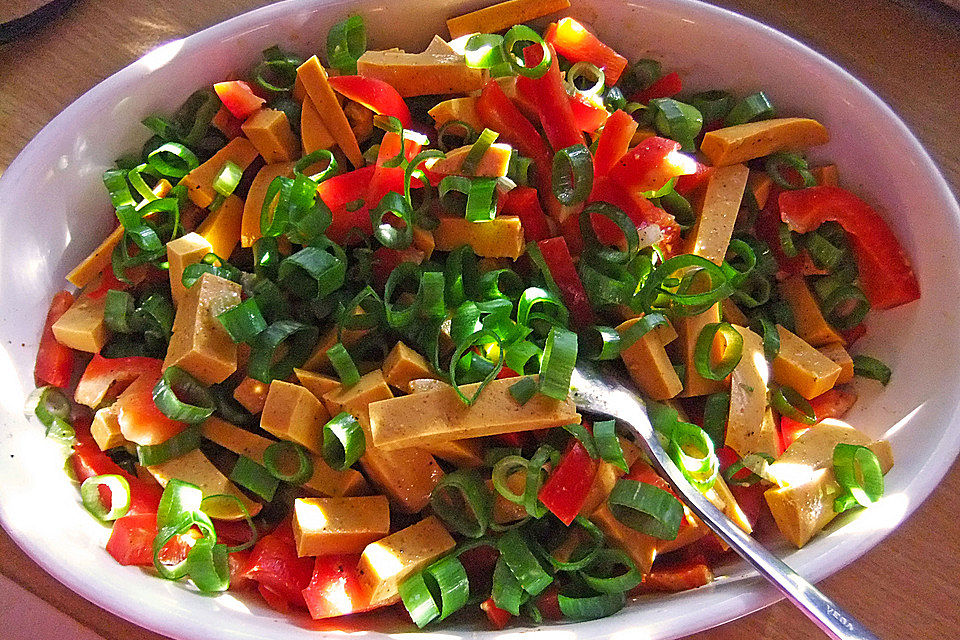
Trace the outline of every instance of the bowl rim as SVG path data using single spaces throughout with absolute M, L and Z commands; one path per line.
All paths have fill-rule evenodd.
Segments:
M 146 73 L 149 60 L 161 50 L 176 43 L 179 48 L 170 59 L 206 48 L 211 39 L 229 36 L 266 25 L 289 14 L 336 10 L 341 0 L 282 0 L 276 3 L 250 10 L 178 39 L 159 45 L 98 83 L 75 100 L 43 127 L 13 160 L 0 177 L 0 195 L 11 184 L 29 180 L 30 159 L 55 141 L 56 132 L 76 114 Z M 880 112 L 909 145 L 909 155 L 921 163 L 920 170 L 937 190 L 933 198 L 945 204 L 954 219 L 960 220 L 960 206 L 949 184 L 918 139 L 892 108 L 856 77 L 822 54 L 797 39 L 752 18 L 699 0 L 649 0 L 641 5 L 625 0 L 623 4 L 664 8 L 679 12 L 692 11 L 708 19 L 749 29 L 759 37 L 790 49 L 837 77 Z M 156 632 L 186 640 L 210 640 L 209 629 L 184 630 L 176 618 L 153 606 L 126 609 L 121 605 L 133 603 L 114 598 L 118 594 L 92 591 L 83 574 L 64 563 L 49 549 L 24 536 L 10 521 L 4 504 L 0 501 L 0 524 L 20 548 L 35 562 L 78 595 L 122 618 Z M 858 558 L 888 535 L 923 503 L 946 474 L 960 451 L 960 425 L 957 420 L 958 409 L 955 405 L 952 423 L 955 428 L 945 433 L 933 457 L 928 459 L 924 473 L 917 474 L 907 485 L 911 493 L 923 497 L 910 503 L 890 524 L 860 535 L 860 547 L 848 551 L 842 562 L 823 562 L 811 567 L 803 567 L 803 575 L 812 581 L 818 581 Z M 756 574 L 730 583 L 707 586 L 702 591 L 725 588 L 730 596 L 722 613 L 713 610 L 705 623 L 685 627 L 684 634 L 707 629 L 756 611 L 781 599 L 782 595 Z M 525 633 L 569 629 L 590 638 L 611 636 L 610 618 L 594 621 L 518 630 Z M 491 632 L 477 632 L 469 635 L 487 635 Z M 452 636 L 436 634 L 435 638 Z

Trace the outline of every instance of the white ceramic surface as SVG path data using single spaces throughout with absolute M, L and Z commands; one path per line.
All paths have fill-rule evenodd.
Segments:
M 262 49 L 277 43 L 307 54 L 320 50 L 328 27 L 354 10 L 366 15 L 374 47 L 401 46 L 413 51 L 444 31 L 443 18 L 487 1 L 289 0 L 245 14 L 190 37 L 163 45 L 90 90 L 43 129 L 0 178 L 0 414 L 4 426 L 0 440 L 0 522 L 34 559 L 71 588 L 102 607 L 160 633 L 183 640 L 254 639 L 316 639 L 308 621 L 286 617 L 227 595 L 211 598 L 114 563 L 102 549 L 109 533 L 79 507 L 76 489 L 61 475 L 62 457 L 37 426 L 24 421 L 21 407 L 32 385 L 32 367 L 42 319 L 52 292 L 64 286 L 63 277 L 110 229 L 112 213 L 99 177 L 118 155 L 138 147 L 148 135 L 138 122 L 147 114 L 172 112 L 194 89 L 254 65 Z M 632 59 L 654 56 L 682 74 L 688 87 L 769 91 L 782 114 L 810 115 L 826 124 L 834 140 L 815 155 L 836 160 L 844 183 L 884 210 L 914 259 L 924 296 L 919 303 L 877 315 L 858 349 L 883 358 L 895 370 L 892 384 L 881 392 L 874 383 L 860 385 L 863 400 L 849 419 L 872 435 L 890 437 L 897 459 L 884 500 L 857 518 L 844 517 L 801 551 L 785 551 L 787 562 L 815 581 L 838 569 L 880 541 L 930 493 L 960 449 L 960 423 L 956 415 L 960 393 L 960 340 L 956 340 L 960 299 L 942 284 L 960 281 L 960 211 L 947 186 L 915 138 L 876 96 L 837 66 L 793 40 L 758 23 L 692 0 L 575 1 L 570 13 L 591 23 L 605 40 Z M 537 637 L 561 640 L 577 637 L 631 640 L 673 638 L 727 621 L 775 601 L 775 593 L 735 567 L 709 587 L 673 596 L 644 598 L 607 620 L 537 629 Z M 478 627 L 445 626 L 428 637 L 439 639 L 493 637 Z M 496 635 L 508 638 L 531 629 L 516 630 Z

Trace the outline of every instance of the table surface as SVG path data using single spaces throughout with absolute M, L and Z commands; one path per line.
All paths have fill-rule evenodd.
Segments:
M 898 112 L 925 145 L 957 193 L 960 189 L 960 120 L 956 106 L 960 103 L 960 15 L 939 4 L 917 0 L 721 0 L 713 2 L 760 20 L 795 37 L 836 61 L 872 88 Z M 69 12 L 43 30 L 0 49 L 0 170 L 4 169 L 43 125 L 90 87 L 160 43 L 189 34 L 242 12 L 270 2 L 266 0 L 81 0 Z M 960 622 L 960 546 L 960 464 L 956 464 L 941 485 L 905 525 L 854 564 L 822 582 L 820 587 L 886 639 L 956 637 Z M 103 611 L 69 591 L 32 562 L 0 530 L 0 572 L 109 640 L 163 640 L 158 636 Z M 692 637 L 698 640 L 753 638 L 809 640 L 824 637 L 792 607 L 782 602 L 740 620 Z

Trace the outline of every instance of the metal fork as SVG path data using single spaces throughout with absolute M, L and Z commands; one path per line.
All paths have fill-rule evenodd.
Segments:
M 579 408 L 590 413 L 615 418 L 635 436 L 649 457 L 654 468 L 666 479 L 690 510 L 705 523 L 766 579 L 772 583 L 828 636 L 838 640 L 879 640 L 872 633 L 813 585 L 798 574 L 730 520 L 688 482 L 666 453 L 651 424 L 644 405 L 636 395 L 619 381 L 618 374 L 606 368 L 602 370 L 580 361 L 571 379 L 571 396 Z

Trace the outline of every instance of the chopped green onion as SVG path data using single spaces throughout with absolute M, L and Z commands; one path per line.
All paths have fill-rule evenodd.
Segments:
M 724 480 L 731 486 L 752 486 L 764 480 L 767 475 L 767 468 L 775 459 L 768 454 L 762 453 L 751 453 L 738 460 L 729 466 L 723 473 Z M 743 478 L 735 477 L 744 469 L 750 470 L 750 474 Z
M 593 434 L 597 447 L 600 458 L 605 461 L 615 466 L 626 473 L 628 468 L 624 455 L 623 449 L 619 439 L 616 434 L 616 428 L 614 420 L 603 421 L 595 422 L 593 426 Z
M 529 326 L 535 320 L 543 320 L 551 324 L 560 324 L 565 325 L 568 313 L 561 300 L 554 293 L 539 287 L 528 287 L 523 291 L 517 304 L 517 323 L 524 326 Z M 540 310 L 544 308 L 554 309 L 556 313 L 547 313 Z M 538 311 L 534 312 L 536 305 L 540 305 Z
M 501 554 L 497 561 L 493 573 L 491 597 L 497 607 L 509 612 L 515 616 L 520 616 L 520 605 L 526 601 L 526 593 Z
M 499 133 L 490 129 L 485 128 L 479 135 L 464 158 L 461 167 L 461 171 L 463 175 L 468 176 L 474 175 L 480 162 L 490 147 L 498 138 Z
M 724 446 L 725 442 L 726 425 L 728 420 L 730 400 L 730 393 L 725 391 L 712 394 L 707 396 L 704 407 L 703 429 L 712 440 L 715 448 L 720 448 Z
M 110 196 L 112 204 L 116 210 L 124 206 L 132 206 L 136 204 L 130 191 L 127 179 L 128 172 L 117 169 L 112 169 L 104 172 L 102 176 L 102 181 Z
M 767 359 L 772 361 L 779 354 L 780 346 L 780 340 L 779 331 L 775 325 L 768 319 L 764 317 L 758 317 L 754 323 L 759 325 L 762 336 L 764 352 Z
M 441 151 L 447 151 L 468 144 L 472 144 L 477 138 L 477 131 L 468 123 L 461 120 L 450 120 L 445 123 L 438 129 L 437 136 L 437 145 Z M 451 135 L 455 136 L 458 129 L 463 133 L 453 142 L 447 142 L 447 138 Z
M 524 591 L 533 596 L 537 595 L 543 591 L 554 579 L 546 572 L 520 533 L 514 528 L 504 533 L 497 542 L 497 549 L 501 552 L 501 557 Z
M 546 74 L 552 62 L 552 52 L 543 39 L 538 33 L 526 25 L 519 24 L 510 28 L 504 36 L 503 49 L 508 63 L 516 74 L 535 79 L 539 79 Z M 533 67 L 526 67 L 523 57 L 515 52 L 515 45 L 527 42 L 540 46 L 543 54 L 542 60 Z
M 668 454 L 690 483 L 703 493 L 709 490 L 713 485 L 718 473 L 719 463 L 715 453 L 713 440 L 707 435 L 705 431 L 696 425 L 679 420 L 675 425 L 667 448 Z M 691 455 L 690 449 L 695 450 L 698 455 Z
M 889 382 L 892 374 L 891 370 L 881 361 L 866 355 L 858 355 L 853 357 L 854 373 L 861 377 L 880 381 L 882 385 L 886 386 Z
M 624 593 L 637 587 L 643 581 L 643 574 L 639 571 L 631 558 L 621 549 L 606 548 L 599 551 L 591 563 L 579 571 L 578 575 L 585 584 L 596 592 L 610 594 Z M 609 575 L 615 567 L 623 567 L 626 571 L 613 575 Z
M 407 199 L 401 194 L 390 190 L 383 197 L 376 207 L 370 210 L 370 218 L 374 233 L 374 237 L 384 246 L 391 249 L 400 250 L 410 247 L 413 241 L 413 212 Z M 399 229 L 383 219 L 389 215 L 402 221 L 402 225 Z
M 303 446 L 289 441 L 279 441 L 268 446 L 263 455 L 264 466 L 276 479 L 300 486 L 312 477 L 314 469 L 313 461 Z M 296 457 L 297 466 L 292 473 L 285 473 L 282 467 L 287 467 L 283 459 L 288 459 L 291 455 Z
M 580 570 L 591 563 L 603 547 L 605 540 L 604 533 L 592 522 L 579 514 L 573 521 L 586 531 L 590 538 L 590 543 L 582 553 L 575 553 L 584 546 L 580 544 L 567 561 L 560 561 L 552 553 L 545 551 L 535 539 L 532 543 L 538 554 L 546 559 L 556 570 L 570 572 Z
M 505 352 L 502 341 L 496 333 L 488 329 L 482 329 L 471 334 L 459 343 L 451 359 L 450 374 L 450 381 L 460 399 L 467 405 L 472 405 L 486 386 L 493 380 L 502 369 L 504 364 Z M 484 344 L 488 342 L 495 342 L 498 348 L 498 361 L 480 383 L 473 397 L 467 397 L 460 388 L 457 382 L 457 365 L 465 354 L 475 346 Z
M 546 479 L 547 473 L 546 467 L 549 462 L 554 466 L 559 463 L 560 453 L 550 445 L 541 445 L 534 454 L 527 465 L 527 472 L 525 480 L 525 489 L 523 497 L 523 503 L 528 515 L 534 518 L 542 518 L 549 510 L 539 501 L 539 493 Z
M 509 388 L 509 392 L 519 405 L 524 405 L 537 393 L 537 383 L 535 379 L 531 377 L 523 377 Z
M 772 118 L 775 114 L 775 110 L 773 105 L 765 94 L 761 91 L 750 95 L 733 105 L 724 119 L 725 126 L 733 126 L 743 124 L 757 120 Z
M 71 404 L 69 398 L 59 388 L 52 386 L 44 386 L 33 391 L 28 397 L 25 408 L 25 413 L 35 415 L 44 426 L 48 427 L 56 420 L 68 420 L 71 412 Z
M 357 62 L 366 50 L 367 46 L 366 31 L 363 17 L 359 15 L 353 15 L 335 24 L 328 32 L 326 44 L 328 64 L 345 75 L 355 75 L 357 71 Z
M 626 106 L 627 100 L 621 88 L 616 86 L 615 86 L 608 89 L 603 99 L 603 104 L 606 109 L 611 112 L 622 109 Z
M 843 443 L 838 443 L 835 448 L 833 454 L 833 467 L 838 484 L 852 497 L 856 504 L 866 507 L 878 501 L 884 492 L 884 481 L 882 467 L 876 454 L 867 447 Z M 849 507 L 840 495 L 837 500 L 837 506 Z
M 518 299 L 524 290 L 523 281 L 519 275 L 511 269 L 496 269 L 482 273 L 479 282 L 479 289 L 480 297 L 485 300 L 501 299 L 512 300 Z
M 613 265 L 625 265 L 632 261 L 637 255 L 640 249 L 640 240 L 636 225 L 622 210 L 615 206 L 605 202 L 595 202 L 587 205 L 580 214 L 578 222 L 584 245 L 584 252 L 601 263 Z M 604 246 L 600 241 L 593 226 L 593 215 L 602 216 L 615 223 L 624 236 L 627 247 L 624 252 L 616 248 Z
M 476 470 L 470 469 L 459 469 L 443 476 L 431 494 L 430 504 L 434 512 L 451 529 L 469 538 L 481 538 L 486 532 L 492 518 L 493 501 L 489 490 Z
M 200 262 L 188 265 L 184 269 L 181 278 L 181 282 L 186 288 L 190 288 L 201 278 L 204 273 L 209 273 L 218 277 L 235 282 L 239 282 L 242 273 L 235 267 L 231 265 L 214 253 L 208 253 L 202 258 Z M 220 266 L 215 265 L 219 262 Z
M 570 380 L 576 363 L 578 345 L 576 334 L 561 327 L 552 326 L 544 347 L 541 365 L 539 388 L 540 392 L 548 397 L 558 400 L 565 400 L 569 393 Z
M 422 571 L 400 585 L 401 598 L 415 623 L 421 628 L 434 619 L 443 620 L 465 606 L 469 600 L 470 592 L 468 577 L 465 568 L 456 555 L 449 555 L 435 562 Z
M 764 166 L 767 173 L 773 182 L 784 189 L 793 190 L 816 186 L 816 179 L 810 171 L 806 160 L 798 154 L 789 152 L 776 152 L 766 157 Z M 796 184 L 783 175 L 782 171 L 784 167 L 790 168 L 796 171 L 801 179 L 801 184 Z
M 319 162 L 326 161 L 327 165 L 325 169 L 319 173 L 309 176 L 312 181 L 319 183 L 335 175 L 338 169 L 338 162 L 332 152 L 327 149 L 320 149 L 303 156 L 294 166 L 294 172 L 302 174 L 306 169 Z
M 598 619 L 610 616 L 619 611 L 626 605 L 626 596 L 624 591 L 616 593 L 604 593 L 596 595 L 570 596 L 563 593 L 558 593 L 558 601 L 559 607 L 564 616 L 572 620 L 582 621 Z
M 229 476 L 230 480 L 252 492 L 268 502 L 272 501 L 279 485 L 279 480 L 264 467 L 248 457 L 241 455 L 237 460 Z
M 560 150 L 554 154 L 552 165 L 553 191 L 556 198 L 564 205 L 572 205 L 584 202 L 590 194 L 593 183 L 593 166 L 592 155 L 584 144 L 576 144 Z
M 793 388 L 784 386 L 780 386 L 773 393 L 771 397 L 771 406 L 784 416 L 798 422 L 809 425 L 815 424 L 817 419 L 816 413 L 809 401 Z
M 682 144 L 685 149 L 692 149 L 696 137 L 699 133 L 703 125 L 703 119 L 701 114 L 694 106 L 669 98 L 656 98 L 649 101 L 648 108 L 655 111 L 653 123 L 659 133 Z
M 835 245 L 823 235 L 817 231 L 812 231 L 802 236 L 803 242 L 815 265 L 829 271 L 834 271 L 840 264 L 846 253 L 844 249 Z
M 660 296 L 665 297 L 675 307 L 674 312 L 683 315 L 695 314 L 728 296 L 732 289 L 727 277 L 722 268 L 709 260 L 693 254 L 683 254 L 667 259 L 651 272 L 636 296 L 640 306 L 645 311 L 650 312 Z M 696 267 L 696 274 L 706 273 L 711 282 L 711 289 L 696 293 L 689 293 L 669 290 L 663 286 L 672 280 L 676 272 Z
M 638 91 L 647 89 L 663 75 L 661 63 L 657 60 L 653 59 L 641 59 L 629 66 L 627 75 L 630 81 L 635 84 Z
M 612 513 L 617 520 L 628 527 L 659 539 L 672 540 L 676 538 L 683 515 L 683 506 L 672 494 L 653 485 L 633 480 L 621 478 L 617 482 L 608 499 L 608 504 Z
M 649 332 L 659 326 L 668 326 L 669 322 L 664 314 L 656 313 L 648 313 L 640 317 L 636 322 L 626 329 L 620 337 L 620 351 L 622 352 L 630 348 L 635 343 Z
M 221 196 L 226 197 L 232 194 L 239 184 L 243 171 L 237 164 L 231 161 L 227 161 L 220 170 L 213 181 L 213 188 Z
M 296 69 L 302 64 L 302 60 L 283 52 L 277 46 L 273 46 L 263 52 L 264 59 L 255 69 L 253 74 L 257 84 L 264 89 L 272 93 L 278 94 L 289 93 L 294 88 L 296 79 Z
M 529 464 L 528 460 L 519 455 L 511 455 L 509 454 L 502 457 L 494 463 L 491 476 L 494 489 L 505 499 L 515 504 L 523 504 L 524 496 L 513 492 L 508 483 L 510 477 L 519 472 L 526 472 Z
M 621 354 L 621 336 L 614 328 L 605 326 L 596 325 L 580 333 L 578 339 L 581 354 L 591 360 L 610 360 L 615 359 Z
M 698 337 L 694 349 L 694 363 L 697 371 L 700 376 L 710 380 L 722 380 L 727 377 L 741 360 L 743 352 L 743 337 L 729 322 L 705 324 Z M 715 364 L 711 363 L 711 353 L 716 334 L 721 336 L 725 343 L 722 358 Z
M 58 417 L 54 417 L 49 425 L 46 426 L 45 433 L 45 437 L 53 439 L 67 445 L 72 445 L 76 443 L 76 434 L 72 425 L 66 420 Z
M 355 385 L 360 379 L 360 375 L 352 358 L 342 343 L 338 342 L 327 350 L 326 352 L 331 364 L 337 373 L 344 388 L 349 388 Z
M 131 496 L 129 483 L 125 477 L 117 474 L 103 474 L 87 478 L 81 485 L 80 490 L 82 504 L 89 513 L 103 523 L 118 519 L 128 512 L 131 502 Z M 109 509 L 103 505 L 100 489 L 103 485 L 108 488 L 110 497 L 110 504 Z
M 562 425 L 562 428 L 573 436 L 577 440 L 581 443 L 588 453 L 591 458 L 595 459 L 599 458 L 599 451 L 593 435 L 588 431 L 584 425 L 577 423 Z
M 710 90 L 695 94 L 688 99 L 689 104 L 698 109 L 702 115 L 704 123 L 708 124 L 717 121 L 722 121 L 727 115 L 733 106 L 734 102 L 734 98 L 730 93 L 720 90 Z
M 357 419 L 347 412 L 341 412 L 329 420 L 323 427 L 323 442 L 322 449 L 325 462 L 334 470 L 343 471 L 351 467 L 363 454 L 366 448 L 365 435 Z
M 178 366 L 171 366 L 166 368 L 161 378 L 157 383 L 153 391 L 154 402 L 159 410 L 170 419 L 195 424 L 201 422 L 210 416 L 216 407 L 208 390 L 194 377 Z M 188 398 L 190 402 L 185 402 L 178 397 L 178 392 Z
M 249 377 L 268 383 L 275 379 L 286 379 L 293 373 L 293 369 L 303 364 L 310 355 L 318 334 L 316 327 L 289 320 L 277 320 L 257 335 L 252 346 L 248 370 Z M 285 356 L 281 347 L 284 343 L 288 345 Z
M 157 465 L 179 457 L 200 447 L 200 430 L 196 427 L 190 427 L 161 443 L 154 445 L 137 445 L 137 451 L 138 461 L 141 466 L 147 467 Z
M 252 343 L 256 336 L 266 328 L 267 324 L 261 313 L 255 298 L 249 298 L 243 302 L 220 313 L 216 317 L 235 343 Z
M 227 548 L 225 544 L 206 543 L 204 539 L 197 542 L 187 555 L 185 569 L 196 586 L 201 592 L 210 593 L 222 592 L 228 589 L 230 573 Z
M 507 62 L 503 49 L 503 37 L 497 34 L 477 33 L 469 37 L 464 46 L 464 52 L 466 65 L 471 68 L 489 69 Z
M 499 181 L 495 178 L 475 178 L 471 180 L 465 208 L 465 217 L 468 221 L 478 223 L 492 221 L 496 215 L 496 188 Z
M 185 176 L 191 171 L 199 166 L 199 160 L 195 154 L 182 144 L 174 142 L 166 142 L 148 155 L 147 162 L 152 168 L 162 175 L 174 178 L 181 178 Z
M 279 267 L 278 275 L 280 283 L 297 296 L 306 299 L 321 298 L 338 289 L 343 285 L 346 273 L 346 261 L 319 247 L 308 246 L 281 261 Z M 334 244 L 337 250 L 342 251 Z
M 826 320 L 839 331 L 846 331 L 860 324 L 864 319 L 870 308 L 870 303 L 862 290 L 854 284 L 836 287 L 822 303 L 821 308 Z
M 129 333 L 133 330 L 131 326 L 131 322 L 135 310 L 133 296 L 128 292 L 115 289 L 111 289 L 107 291 L 105 298 L 104 317 L 104 323 L 110 330 L 119 333 Z
M 796 235 L 785 222 L 780 222 L 778 229 L 780 248 L 784 255 L 791 258 L 796 257 L 799 253 L 799 249 L 797 246 Z
M 574 93 L 579 93 L 589 97 L 598 97 L 603 92 L 605 85 L 605 75 L 602 69 L 591 63 L 581 61 L 573 64 L 566 73 L 566 82 L 567 86 L 572 88 Z M 582 79 L 591 84 L 586 88 L 582 89 L 578 80 Z

